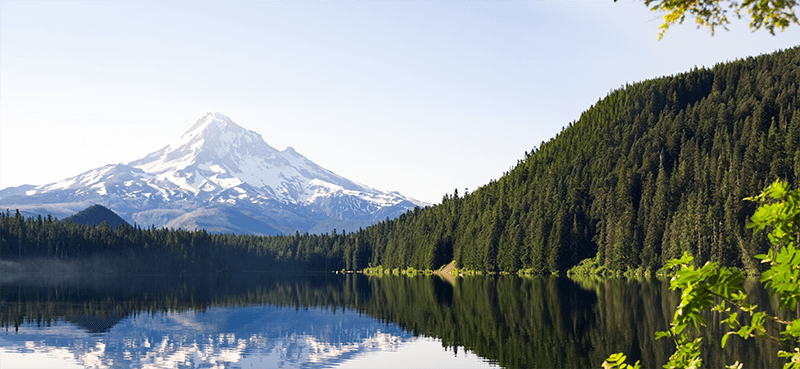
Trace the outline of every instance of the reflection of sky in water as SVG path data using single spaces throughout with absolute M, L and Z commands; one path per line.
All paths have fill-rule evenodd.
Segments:
M 491 366 L 479 357 L 460 348 L 457 354 L 451 349 L 445 349 L 438 340 L 414 336 L 393 325 L 387 325 L 358 312 L 323 309 L 301 309 L 262 306 L 237 308 L 217 308 L 202 312 L 142 314 L 120 320 L 104 333 L 92 333 L 87 324 L 95 324 L 92 319 L 77 319 L 72 322 L 60 322 L 49 327 L 38 327 L 35 323 L 22 325 L 16 333 L 13 327 L 0 333 L 0 368 L 197 368 L 359 368 L 380 367 L 483 368 Z

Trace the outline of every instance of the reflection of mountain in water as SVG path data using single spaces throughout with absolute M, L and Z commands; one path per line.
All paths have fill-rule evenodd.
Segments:
M 370 278 L 362 276 L 325 274 L 309 275 L 266 274 L 239 275 L 194 275 L 130 276 L 122 279 L 90 278 L 74 282 L 55 283 L 51 280 L 32 282 L 0 285 L 0 327 L 0 356 L 9 352 L 58 358 L 92 368 L 113 367 L 151 368 L 262 367 L 316 368 L 333 366 L 369 355 L 400 352 L 424 345 L 456 367 L 489 367 L 481 357 L 458 355 L 457 348 L 437 340 L 422 339 L 390 321 L 363 314 L 372 299 Z M 402 366 L 408 357 L 398 362 Z
M 453 284 L 434 276 L 407 277 L 395 276 L 372 277 L 349 274 L 288 275 L 263 273 L 238 275 L 164 276 L 95 281 L 85 284 L 0 285 L 0 328 L 0 348 L 11 344 L 21 350 L 68 347 L 67 353 L 78 358 L 106 358 L 115 362 L 148 363 L 163 367 L 189 367 L 220 362 L 241 364 L 256 360 L 251 366 L 323 366 L 374 351 L 401 349 L 414 344 L 412 336 L 436 337 L 439 355 L 445 346 L 455 352 L 462 347 L 507 368 L 597 367 L 612 352 L 626 352 L 630 361 L 641 360 L 644 367 L 656 367 L 666 362 L 674 348 L 668 340 L 655 340 L 654 331 L 665 330 L 679 300 L 679 294 L 668 290 L 668 282 L 656 280 L 575 280 L 553 277 L 496 276 L 457 278 Z M 762 341 L 730 339 L 723 351 L 718 344 L 724 332 L 719 316 L 708 315 L 703 340 L 703 362 L 709 367 L 721 367 L 739 360 L 747 367 L 779 367 L 785 363 L 774 354 L 781 348 Z M 771 306 L 770 293 L 750 287 L 749 295 L 761 306 Z
M 142 314 L 123 320 L 101 335 L 74 325 L 61 322 L 45 329 L 23 324 L 17 333 L 8 332 L 0 337 L 0 346 L 24 353 L 46 353 L 73 360 L 86 367 L 129 367 L 188 368 L 221 366 L 248 367 L 295 367 L 309 368 L 326 367 L 372 351 L 392 351 L 415 337 L 411 334 L 403 331 L 396 326 L 384 324 L 352 311 L 339 311 L 334 314 L 329 309 L 315 308 L 299 310 L 270 306 L 233 308 L 216 308 L 203 312 L 193 312 Z

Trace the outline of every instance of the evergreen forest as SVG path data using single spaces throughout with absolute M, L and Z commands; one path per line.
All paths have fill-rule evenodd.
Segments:
M 107 257 L 119 261 L 101 263 L 138 271 L 158 269 L 222 271 L 275 270 L 359 270 L 367 267 L 435 269 L 454 261 L 458 268 L 481 271 L 547 273 L 566 270 L 587 259 L 612 271 L 657 270 L 667 260 L 688 252 L 701 264 L 710 261 L 751 270 L 761 267 L 753 257 L 770 247 L 764 235 L 754 235 L 745 225 L 757 206 L 741 199 L 758 193 L 778 177 L 797 187 L 800 176 L 800 48 L 796 48 L 624 86 L 601 99 L 553 138 L 534 147 L 503 176 L 469 193 L 444 194 L 441 204 L 412 211 L 349 234 L 343 230 L 321 235 L 252 236 L 163 229 L 144 229 L 126 224 L 87 226 L 40 217 L 27 219 L 10 211 L 0 214 L 0 260 L 20 260 L 43 257 L 84 260 L 87 256 Z

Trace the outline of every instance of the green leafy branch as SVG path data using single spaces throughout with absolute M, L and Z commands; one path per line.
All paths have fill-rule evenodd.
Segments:
M 782 31 L 793 23 L 798 25 L 798 18 L 793 9 L 797 4 L 797 0 L 760 0 L 728 1 L 726 6 L 719 0 L 645 0 L 645 4 L 653 11 L 665 11 L 664 22 L 660 27 L 659 40 L 661 39 L 668 28 L 676 24 L 682 24 L 687 15 L 693 16 L 698 27 L 709 27 L 713 36 L 716 26 L 728 30 L 727 26 L 730 22 L 728 18 L 728 11 L 732 10 L 734 15 L 740 20 L 745 12 L 751 17 L 750 28 L 755 31 L 763 27 L 774 36 L 776 27 Z
M 695 269 L 692 255 L 685 252 L 681 258 L 669 260 L 663 268 L 671 273 L 670 290 L 681 289 L 681 299 L 668 330 L 656 333 L 656 338 L 672 338 L 676 345 L 676 350 L 663 368 L 697 368 L 701 366 L 700 347 L 703 339 L 690 337 L 687 327 L 692 326 L 698 334 L 707 323 L 700 313 L 709 310 L 728 315 L 721 323 L 728 324 L 729 331 L 720 339 L 723 349 L 730 335 L 737 335 L 745 339 L 752 337 L 781 343 L 800 344 L 800 318 L 790 320 L 758 311 L 758 305 L 744 303 L 747 295 L 743 287 L 744 278 L 741 271 L 720 266 L 713 261 Z M 768 263 L 771 267 L 762 274 L 761 280 L 773 295 L 778 294 L 780 299 L 779 307 L 791 310 L 797 307 L 800 302 L 800 253 L 795 245 L 800 235 L 800 189 L 790 192 L 788 182 L 777 180 L 758 195 L 744 199 L 760 204 L 747 227 L 757 232 L 770 227 L 769 239 L 774 247 L 767 254 L 755 255 L 764 263 Z M 790 359 L 783 368 L 800 369 L 800 348 L 795 348 L 794 352 L 779 351 L 777 356 Z M 785 327 L 779 337 L 770 334 L 764 325 L 768 322 L 774 322 Z M 739 319 L 740 313 L 750 314 L 750 325 L 744 325 Z M 741 364 L 737 362 L 728 368 L 741 368 Z
M 627 359 L 625 355 L 620 353 L 610 355 L 608 359 L 602 364 L 602 369 L 641 369 L 639 360 L 633 365 L 627 364 L 623 362 Z

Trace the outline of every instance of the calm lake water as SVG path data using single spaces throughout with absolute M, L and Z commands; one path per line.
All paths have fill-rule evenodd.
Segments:
M 585 279 L 503 276 L 470 277 L 447 280 L 438 276 L 401 277 L 397 276 L 372 277 L 356 274 L 285 275 L 281 274 L 187 276 L 85 276 L 69 280 L 28 276 L 0 283 L 0 368 L 387 368 L 597 368 L 609 354 L 622 351 L 633 361 L 641 359 L 643 367 L 661 367 L 674 349 L 670 341 L 653 339 L 655 330 L 665 330 L 680 296 L 669 290 L 666 280 Z M 725 351 L 720 348 L 719 316 L 708 315 L 709 328 L 704 339 L 704 367 L 721 367 L 739 360 L 748 368 L 781 367 L 784 362 L 776 357 L 777 345 L 731 337 Z M 776 304 L 754 281 L 747 282 L 753 301 L 767 307 Z

